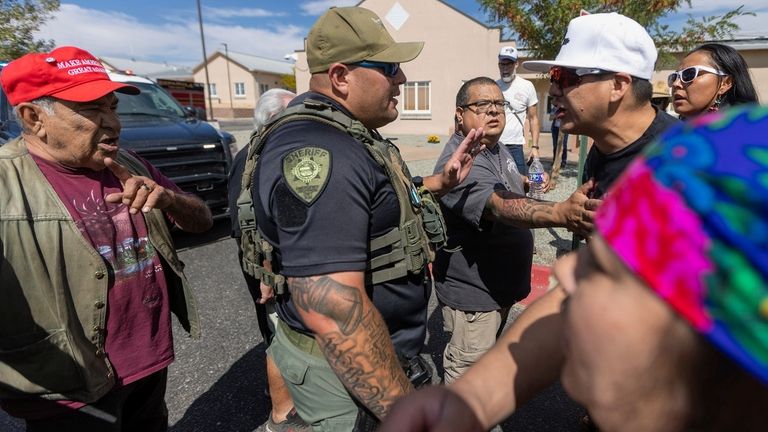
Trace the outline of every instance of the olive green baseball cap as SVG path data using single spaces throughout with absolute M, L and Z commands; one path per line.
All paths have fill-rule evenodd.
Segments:
M 401 63 L 410 61 L 417 57 L 423 48 L 424 42 L 395 42 L 384 26 L 380 18 L 373 12 L 367 9 L 359 7 L 334 7 L 325 12 L 312 27 L 307 38 L 307 57 L 310 73 L 317 73 L 327 71 L 335 63 L 350 64 L 366 60 L 390 63 Z

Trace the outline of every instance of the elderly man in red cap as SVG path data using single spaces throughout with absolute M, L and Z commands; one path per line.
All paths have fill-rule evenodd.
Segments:
M 186 330 L 198 337 L 200 330 L 195 304 L 174 247 L 167 223 L 171 222 L 184 231 L 203 232 L 212 226 L 211 213 L 200 199 L 184 193 L 155 168 L 135 154 L 119 149 L 120 125 L 116 110 L 118 100 L 114 92 L 138 94 L 137 87 L 111 81 L 97 58 L 77 47 L 61 47 L 49 53 L 28 54 L 6 65 L 0 80 L 22 128 L 22 136 L 0 147 L 0 345 L 0 406 L 11 415 L 25 419 L 29 431 L 158 431 L 167 430 L 167 411 L 164 400 L 168 366 L 174 359 L 170 314 L 173 310 Z

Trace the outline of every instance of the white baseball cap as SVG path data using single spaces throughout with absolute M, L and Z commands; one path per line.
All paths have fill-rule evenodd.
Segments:
M 513 61 L 517 61 L 518 56 L 518 52 L 516 48 L 511 46 L 504 46 L 506 47 L 502 47 L 498 55 L 499 59 L 509 59 Z
M 554 61 L 525 61 L 523 67 L 532 71 L 547 72 L 553 66 L 561 66 L 571 68 L 579 68 L 600 69 L 613 72 L 623 72 L 639 78 L 650 80 L 653 74 L 657 55 L 655 44 L 645 29 L 635 21 L 618 13 L 602 13 L 579 16 L 570 21 L 561 49 Z

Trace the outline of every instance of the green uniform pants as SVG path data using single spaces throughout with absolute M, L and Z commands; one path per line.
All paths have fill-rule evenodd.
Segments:
M 301 349 L 290 339 L 296 339 L 296 333 L 291 330 L 286 332 L 286 325 L 281 322 L 277 325 L 276 334 L 268 350 L 285 380 L 297 411 L 302 418 L 313 427 L 313 431 L 352 431 L 357 417 L 358 408 L 345 388 L 322 355 L 317 344 L 313 342 L 314 346 L 305 343 Z

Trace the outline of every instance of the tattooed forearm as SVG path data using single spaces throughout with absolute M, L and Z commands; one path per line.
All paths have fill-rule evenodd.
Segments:
M 315 311 L 332 319 L 338 323 L 339 329 L 344 335 L 348 335 L 357 330 L 362 320 L 362 292 L 357 288 L 340 283 L 327 276 L 316 278 L 292 278 L 289 282 L 292 302 L 298 307 L 306 311 Z
M 487 205 L 485 214 L 492 220 L 522 228 L 539 228 L 557 226 L 563 225 L 556 211 L 555 205 L 558 203 L 534 200 L 509 192 L 496 192 L 489 200 Z
M 371 306 L 363 318 L 358 332 L 350 336 L 337 332 L 332 332 L 317 335 L 317 339 L 329 363 L 346 388 L 361 402 L 380 419 L 384 417 L 393 403 L 399 398 L 411 391 L 412 387 L 399 365 L 385 325 L 373 308 Z
M 329 276 L 308 278 L 289 278 L 291 300 L 305 319 L 305 323 L 315 332 L 315 337 L 331 367 L 351 394 L 380 418 L 384 416 L 396 399 L 411 391 L 412 387 L 400 366 L 386 326 L 379 314 L 365 294 L 363 288 L 347 285 Z M 332 320 L 332 324 L 316 325 L 316 313 Z

